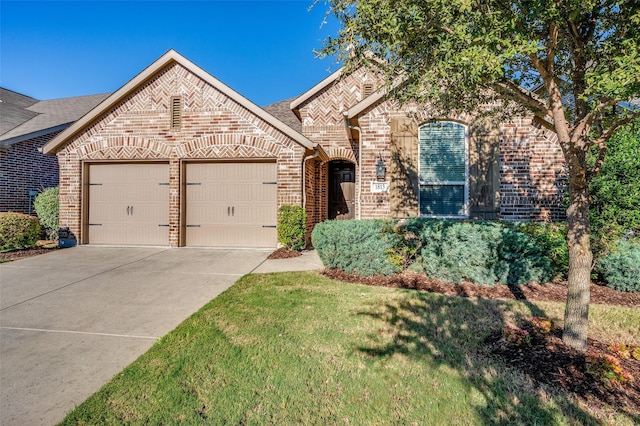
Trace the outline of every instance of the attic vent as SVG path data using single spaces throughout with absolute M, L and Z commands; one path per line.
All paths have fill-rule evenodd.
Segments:
M 363 86 L 363 99 L 373 94 L 374 88 L 373 84 L 371 83 L 365 83 Z
M 181 127 L 182 111 L 182 96 L 175 96 L 171 98 L 171 129 L 178 129 Z

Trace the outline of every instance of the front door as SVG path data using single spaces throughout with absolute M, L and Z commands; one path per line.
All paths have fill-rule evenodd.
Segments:
M 345 161 L 333 161 L 329 163 L 329 204 L 328 219 L 351 219 L 355 218 L 355 164 Z

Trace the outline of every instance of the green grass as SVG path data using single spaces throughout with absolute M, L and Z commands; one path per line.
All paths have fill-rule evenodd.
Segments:
M 459 424 L 597 424 L 597 419 L 561 395 L 535 391 L 525 377 L 488 356 L 483 340 L 507 321 L 517 321 L 550 307 L 511 302 L 466 299 L 419 292 L 340 283 L 309 272 L 246 276 L 158 342 L 151 349 L 66 417 L 63 424 L 180 424 Z M 631 339 L 639 342 L 638 329 L 631 327 Z M 614 422 L 632 422 L 614 413 Z

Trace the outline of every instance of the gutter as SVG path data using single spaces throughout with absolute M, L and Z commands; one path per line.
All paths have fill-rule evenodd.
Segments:
M 361 210 L 362 174 L 362 131 L 360 127 L 351 125 L 348 118 L 348 112 L 343 113 L 345 121 L 345 124 L 348 129 L 357 131 L 358 133 L 358 181 L 356 201 L 357 205 L 357 219 L 360 220 L 361 218 Z

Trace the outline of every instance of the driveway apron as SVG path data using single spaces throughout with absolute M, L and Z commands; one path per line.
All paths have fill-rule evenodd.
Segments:
M 265 260 L 270 252 L 261 250 L 236 250 L 98 247 L 81 246 L 0 265 L 0 425 L 49 425 L 59 422 L 66 414 L 152 346 L 154 342 L 230 286 L 243 275 L 252 271 Z

